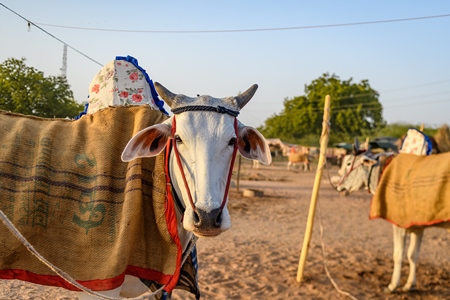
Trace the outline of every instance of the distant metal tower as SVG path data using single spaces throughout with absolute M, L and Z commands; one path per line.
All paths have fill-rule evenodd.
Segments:
M 67 46 L 68 45 L 64 44 L 63 53 L 63 62 L 61 70 L 60 68 L 61 72 L 61 76 L 63 77 L 66 77 L 67 69 Z

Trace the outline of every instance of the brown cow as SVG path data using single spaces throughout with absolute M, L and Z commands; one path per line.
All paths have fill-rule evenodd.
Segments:
M 298 153 L 295 148 L 291 148 L 291 150 L 289 154 L 288 160 L 287 170 L 289 171 L 291 166 L 295 166 L 298 162 L 302 164 L 302 170 L 305 171 L 311 171 L 309 154 L 307 153 Z

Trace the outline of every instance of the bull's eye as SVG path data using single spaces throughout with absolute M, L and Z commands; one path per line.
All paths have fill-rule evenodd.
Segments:
M 234 146 L 236 144 L 237 140 L 236 138 L 231 138 L 228 144 L 230 146 Z
M 176 144 L 180 144 L 183 143 L 182 139 L 177 135 L 174 137 L 176 142 L 178 143 Z

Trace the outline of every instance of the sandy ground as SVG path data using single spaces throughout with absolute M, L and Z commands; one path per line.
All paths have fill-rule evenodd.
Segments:
M 203 299 L 351 299 L 336 291 L 326 274 L 324 267 L 325 262 L 333 279 L 339 288 L 358 299 L 450 299 L 450 254 L 448 250 L 450 243 L 450 234 L 441 229 L 431 228 L 426 231 L 420 254 L 416 290 L 408 293 L 383 294 L 383 290 L 390 280 L 392 268 L 392 226 L 383 220 L 368 220 L 371 195 L 363 191 L 342 198 L 331 188 L 325 171 L 321 184 L 315 222 L 304 272 L 304 280 L 301 284 L 296 281 L 299 259 L 304 236 L 310 203 L 315 172 L 303 172 L 298 169 L 287 171 L 285 163 L 280 162 L 254 170 L 249 162 L 243 161 L 238 193 L 235 185 L 231 190 L 229 207 L 232 219 L 232 228 L 217 238 L 200 239 L 198 243 L 199 281 Z M 56 288 L 44 287 L 13 280 L 0 282 L 0 299 L 77 299 L 70 292 Z M 263 191 L 264 197 L 242 197 L 242 191 L 246 189 L 255 189 Z M 195 298 L 185 291 L 175 290 L 173 298 L 178 300 Z M 408 264 L 405 258 L 402 273 L 402 284 L 407 280 Z M 335 175 L 338 168 L 332 167 L 329 175 Z M 322 241 L 325 247 L 325 258 L 322 253 Z M 322 226 L 323 237 L 319 234 Z

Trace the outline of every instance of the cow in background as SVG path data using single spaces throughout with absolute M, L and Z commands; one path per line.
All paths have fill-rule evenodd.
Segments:
M 302 152 L 302 151 L 294 147 L 291 147 L 290 152 L 288 158 L 287 170 L 290 171 L 292 165 L 294 167 L 298 164 L 302 164 L 302 170 L 305 171 L 311 171 L 310 162 L 309 152 L 309 148 L 306 149 L 306 152 Z
M 345 156 L 337 177 L 332 180 L 336 185 L 336 190 L 344 196 L 362 189 L 367 189 L 373 196 L 370 214 L 370 219 L 381 218 L 393 223 L 393 254 L 394 266 L 390 284 L 384 289 L 388 293 L 394 292 L 400 283 L 401 269 L 407 234 L 411 234 L 407 255 L 410 267 L 408 278 L 401 290 L 409 292 L 416 284 L 416 271 L 418 258 L 424 230 L 432 226 L 436 226 L 450 230 L 450 204 L 447 196 L 450 192 L 450 186 L 447 179 L 447 171 L 450 167 L 450 131 L 447 125 L 443 125 L 434 137 L 427 137 L 428 151 L 430 155 L 426 156 L 422 153 L 408 152 L 404 150 L 398 155 L 392 152 L 373 153 L 369 150 L 362 153 L 355 151 L 350 155 Z M 418 138 L 413 138 L 412 142 L 417 142 Z M 412 131 L 420 137 L 419 133 Z

